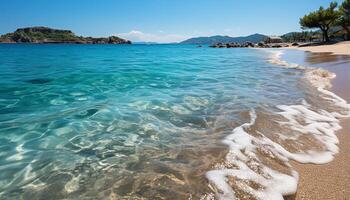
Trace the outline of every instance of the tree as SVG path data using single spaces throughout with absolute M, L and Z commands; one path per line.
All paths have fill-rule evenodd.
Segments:
M 350 40 L 350 7 L 350 0 L 345 0 L 341 5 L 339 9 L 340 19 L 339 17 L 338 25 L 342 26 L 343 28 L 347 33 L 347 40 Z
M 284 42 L 307 42 L 311 41 L 315 33 L 311 31 L 305 31 L 301 32 L 292 32 L 281 36 Z
M 323 35 L 323 41 L 328 42 L 329 42 L 329 31 L 332 25 L 336 24 L 335 23 L 339 18 L 339 12 L 336 11 L 337 4 L 336 2 L 332 2 L 329 7 L 325 9 L 321 6 L 318 10 L 310 13 L 306 15 L 300 19 L 300 24 L 303 29 L 313 29 L 318 28 L 322 31 Z

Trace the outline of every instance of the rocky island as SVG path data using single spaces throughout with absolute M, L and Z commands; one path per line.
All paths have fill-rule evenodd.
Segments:
M 131 41 L 126 40 L 115 36 L 96 38 L 90 37 L 76 36 L 72 31 L 68 30 L 64 30 L 54 29 L 46 27 L 29 27 L 27 28 L 21 28 L 12 33 L 8 33 L 0 36 L 0 43 L 35 43 L 39 44 L 50 43 L 55 43 L 60 44 L 58 43 L 81 44 L 131 44 Z

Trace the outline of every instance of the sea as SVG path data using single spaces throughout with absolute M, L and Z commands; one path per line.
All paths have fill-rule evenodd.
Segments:
M 205 47 L 199 48 L 195 45 L 104 45 L 42 44 L 0 44 L 0 199 L 154 199 L 200 199 L 204 200 L 221 199 L 282 199 L 292 195 L 297 191 L 298 174 L 289 161 L 319 164 L 330 162 L 338 151 L 336 131 L 340 129 L 340 119 L 350 115 L 350 104 L 329 90 L 335 74 L 319 67 L 305 66 L 287 59 L 288 50 L 254 49 L 216 49 Z

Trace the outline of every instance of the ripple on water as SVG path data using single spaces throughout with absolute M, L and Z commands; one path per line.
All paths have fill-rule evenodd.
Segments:
M 68 102 L 62 99 L 54 99 L 50 101 L 50 104 L 55 105 L 63 105 L 68 103 Z
M 247 113 L 248 109 L 261 107 L 274 110 L 276 105 L 292 104 L 305 97 L 304 93 L 296 90 L 301 74 L 271 66 L 262 59 L 267 56 L 263 52 L 252 50 L 213 51 L 212 49 L 198 49 L 188 45 L 138 45 L 121 48 L 117 46 L 61 45 L 39 46 L 23 45 L 7 47 L 0 46 L 0 115 L 0 175 L 0 198 L 19 199 L 148 199 L 156 198 L 171 199 L 200 199 L 203 194 L 212 197 L 210 193 L 214 187 L 209 188 L 205 174 L 214 164 L 224 161 L 228 149 L 219 141 L 231 133 L 232 129 L 248 120 L 241 113 Z M 31 66 L 30 70 L 23 70 L 7 73 L 13 69 Z M 13 56 L 7 48 L 16 48 L 16 56 Z M 34 66 L 47 66 L 38 68 Z

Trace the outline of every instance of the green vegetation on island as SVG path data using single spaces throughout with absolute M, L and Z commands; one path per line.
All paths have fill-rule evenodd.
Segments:
M 337 24 L 341 26 L 345 30 L 347 35 L 347 39 L 350 40 L 350 0 L 345 0 L 341 5 L 339 9 L 340 16 L 337 22 Z
M 46 27 L 29 27 L 27 28 L 21 28 L 12 33 L 8 33 L 0 36 L 0 43 L 63 43 L 86 44 L 131 44 L 131 42 L 127 40 L 114 36 L 103 38 L 84 37 L 80 36 L 76 36 L 72 31 L 68 30 L 64 30 L 54 29 Z

